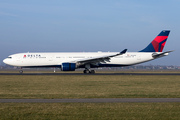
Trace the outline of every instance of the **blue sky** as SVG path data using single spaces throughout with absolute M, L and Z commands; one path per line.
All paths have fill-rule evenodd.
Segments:
M 49 1 L 43 0 L 33 0 L 29 1 L 21 0 L 9 0 L 5 1 L 0 1 L 0 62 L 2 65 L 2 60 L 11 54 L 25 52 L 82 52 L 80 51 L 91 52 L 102 51 L 119 52 L 126 48 L 131 52 L 139 51 L 145 47 L 158 35 L 161 30 L 171 30 L 168 40 L 164 49 L 164 51 L 171 50 L 176 50 L 168 56 L 151 62 L 147 62 L 146 64 L 161 65 L 176 65 L 180 66 L 180 59 L 179 55 L 180 51 L 180 38 L 179 34 L 180 30 L 180 12 L 180 0 L 152 0 L 148 1 L 140 0 L 110 0 L 69 0 L 53 0 Z

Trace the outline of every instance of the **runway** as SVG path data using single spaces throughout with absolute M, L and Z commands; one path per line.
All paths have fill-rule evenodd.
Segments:
M 24 74 L 16 73 L 0 73 L 0 75 L 147 75 L 145 76 L 150 75 L 180 75 L 180 73 L 99 73 L 91 74 L 77 73 L 22 73 Z
M 93 98 L 91 99 L 0 99 L 0 103 L 153 103 L 170 102 L 180 102 L 180 98 Z

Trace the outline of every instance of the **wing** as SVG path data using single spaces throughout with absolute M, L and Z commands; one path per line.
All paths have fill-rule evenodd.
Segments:
M 125 54 L 127 50 L 128 49 L 125 49 L 121 52 L 116 54 L 104 56 L 102 56 L 90 58 L 77 60 L 78 61 L 72 61 L 74 62 L 78 65 L 91 64 L 98 65 L 99 63 L 103 63 L 110 62 L 110 59 L 113 57 Z

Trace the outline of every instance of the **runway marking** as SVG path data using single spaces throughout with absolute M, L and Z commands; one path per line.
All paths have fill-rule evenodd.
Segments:
M 91 98 L 93 99 L 0 99 L 0 103 L 149 103 L 166 102 L 180 102 L 180 98 L 93 98 L 95 99 Z

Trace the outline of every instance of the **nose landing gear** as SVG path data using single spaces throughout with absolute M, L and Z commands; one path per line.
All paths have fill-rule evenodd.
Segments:
M 22 74 L 23 72 L 23 70 L 19 70 L 19 73 Z
M 23 72 L 22 68 L 20 68 L 19 73 L 22 74 Z

